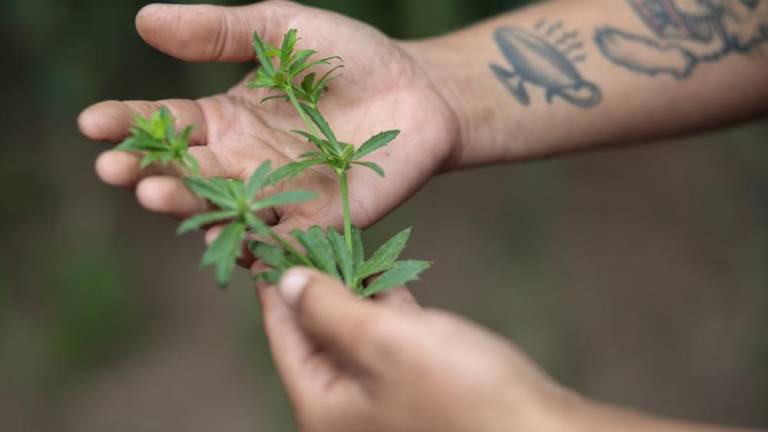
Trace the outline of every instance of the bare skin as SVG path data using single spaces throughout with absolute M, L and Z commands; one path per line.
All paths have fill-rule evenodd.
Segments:
M 136 21 L 138 32 L 151 45 L 184 61 L 252 62 L 251 33 L 256 30 L 274 44 L 288 28 L 296 27 L 321 54 L 340 55 L 348 62 L 342 85 L 333 85 L 320 105 L 343 141 L 358 143 L 381 130 L 397 128 L 404 132 L 392 146 L 371 158 L 388 172 L 386 182 L 364 169 L 351 172 L 352 219 L 362 228 L 372 224 L 409 197 L 432 176 L 444 170 L 533 158 L 699 130 L 753 117 L 768 110 L 768 68 L 759 54 L 768 47 L 768 0 L 751 3 L 733 0 L 715 2 L 732 13 L 723 15 L 704 8 L 708 28 L 684 28 L 691 22 L 638 15 L 626 2 L 595 0 L 545 2 L 439 38 L 412 42 L 396 42 L 367 25 L 333 13 L 280 0 L 241 7 L 151 5 L 141 10 Z M 555 384 L 509 343 L 451 314 L 419 308 L 403 288 L 377 302 L 361 302 L 327 277 L 302 269 L 289 273 L 278 287 L 259 287 L 266 326 L 276 362 L 292 400 L 300 428 L 303 432 L 348 431 L 572 431 L 675 432 L 734 431 L 639 415 L 584 399 Z M 78 118 L 82 133 L 93 140 L 117 142 L 125 138 L 134 113 L 146 115 L 165 104 L 184 124 L 196 125 L 193 153 L 200 161 L 204 175 L 244 178 L 266 159 L 282 166 L 310 148 L 284 131 L 301 126 L 292 109 L 279 103 L 258 104 L 264 93 L 244 89 L 240 83 L 225 93 L 197 100 L 103 102 L 90 107 Z M 108 150 L 97 159 L 96 170 L 104 182 L 117 186 L 135 187 L 138 201 L 149 210 L 182 218 L 205 210 L 205 204 L 186 191 L 175 174 L 155 168 L 140 173 L 136 156 Z M 338 226 L 343 219 L 335 179 L 320 168 L 289 186 L 320 192 L 318 200 L 266 216 L 279 233 L 314 224 Z M 716 55 L 699 55 L 704 42 L 688 36 L 716 27 L 730 44 L 719 46 Z M 670 2 L 679 6 L 676 14 L 694 13 L 685 7 L 693 2 Z M 632 1 L 648 10 L 658 12 L 653 1 Z
M 561 387 L 548 377 L 512 344 L 455 315 L 437 310 L 421 309 L 403 287 L 373 302 L 358 300 L 339 282 L 309 269 L 294 269 L 285 275 L 278 286 L 259 286 L 265 327 L 276 363 L 293 405 L 297 423 L 301 432 L 419 432 L 424 431 L 459 432 L 550 432 L 554 431 L 583 432 L 737 432 L 736 429 L 710 427 L 658 418 L 611 407 L 585 399 Z
M 137 16 L 136 25 L 140 35 L 151 45 L 182 60 L 245 62 L 254 59 L 251 41 L 253 31 L 258 30 L 266 40 L 278 42 L 287 28 L 295 27 L 311 37 L 312 48 L 324 53 L 337 54 L 347 60 L 342 85 L 332 85 L 322 102 L 325 115 L 344 141 L 359 144 L 381 130 L 403 129 L 399 144 L 371 157 L 388 172 L 386 181 L 363 169 L 351 171 L 350 188 L 353 223 L 364 228 L 383 216 L 412 194 L 445 164 L 458 136 L 456 120 L 447 104 L 409 54 L 390 39 L 371 27 L 334 13 L 307 8 L 285 2 L 269 2 L 240 8 L 157 5 L 147 6 Z M 170 109 L 182 125 L 195 125 L 193 156 L 199 158 L 203 175 L 245 178 L 266 159 L 279 167 L 311 149 L 310 145 L 285 131 L 302 127 L 291 106 L 278 102 L 259 104 L 266 92 L 249 90 L 240 83 L 224 93 L 196 100 L 179 99 L 158 101 L 107 101 L 91 106 L 80 115 L 79 126 L 84 135 L 94 140 L 116 142 L 125 138 L 135 113 L 146 115 L 163 105 Z M 140 172 L 137 156 L 109 150 L 98 157 L 96 168 L 99 177 L 110 185 L 135 188 L 138 201 L 149 210 L 182 218 L 205 210 L 205 203 L 186 190 L 176 176 L 155 169 Z M 269 218 L 279 233 L 312 225 L 338 225 L 342 219 L 337 179 L 320 167 L 288 186 L 318 191 L 321 198 L 300 206 L 289 207 Z M 229 25 L 227 32 L 218 31 L 222 22 Z M 342 42 L 354 39 L 354 44 Z

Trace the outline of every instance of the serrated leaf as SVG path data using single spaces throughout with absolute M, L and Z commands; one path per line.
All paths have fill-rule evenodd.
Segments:
M 400 130 L 390 130 L 375 135 L 360 146 L 355 152 L 352 158 L 354 160 L 358 160 L 379 149 L 387 145 L 400 134 Z
M 251 213 L 246 213 L 244 218 L 247 226 L 251 232 L 264 237 L 268 237 L 271 232 L 270 228 L 266 224 L 266 223 Z
M 284 180 L 289 180 L 295 177 L 310 167 L 324 163 L 324 159 L 318 159 L 309 159 L 290 163 L 283 166 L 271 173 L 266 182 L 269 185 L 274 185 Z
M 206 251 L 203 257 L 202 262 L 203 267 L 215 266 L 216 281 L 220 287 L 225 288 L 229 283 L 235 267 L 236 261 L 242 254 L 242 243 L 245 236 L 246 228 L 244 224 L 237 222 L 228 225 L 224 228 L 216 239 Z
M 268 48 L 259 36 L 258 32 L 254 32 L 253 37 L 253 47 L 261 66 L 264 70 L 267 76 L 273 77 L 275 73 L 275 70 L 270 57 L 266 52 Z
M 369 297 L 383 292 L 396 287 L 401 286 L 409 282 L 419 279 L 419 275 L 431 266 L 431 262 L 410 260 L 408 261 L 399 261 L 395 263 L 391 269 L 383 273 L 364 289 L 361 294 L 364 297 Z
M 210 179 L 206 179 L 194 177 L 189 177 L 184 179 L 184 183 L 192 192 L 201 197 L 224 209 L 235 209 L 237 205 L 236 201 L 231 197 L 230 192 L 217 178 Z
M 197 215 L 187 219 L 181 224 L 177 230 L 179 236 L 198 229 L 202 226 L 230 219 L 237 216 L 237 212 L 233 210 L 222 210 Z
M 271 285 L 276 285 L 279 281 L 282 276 L 283 271 L 275 269 L 270 269 L 254 275 L 252 280 L 254 284 L 255 283 L 264 282 Z
M 314 192 L 298 190 L 293 190 L 284 192 L 276 193 L 262 200 L 253 202 L 250 207 L 253 212 L 267 208 L 304 202 L 314 199 L 316 195 Z
M 327 237 L 333 249 L 342 276 L 345 283 L 348 287 L 352 288 L 355 280 L 355 263 L 352 253 L 347 246 L 344 237 L 331 227 L 327 231 Z
M 341 152 L 341 147 L 334 133 L 331 129 L 328 123 L 322 115 L 318 111 L 313 108 L 306 105 L 302 105 L 303 108 L 307 113 L 312 121 L 320 130 L 323 134 L 328 140 L 337 152 Z
M 307 256 L 319 269 L 332 276 L 340 279 L 331 247 L 322 229 L 317 226 L 314 226 L 305 232 L 299 231 L 292 232 L 292 234 L 302 245 L 306 250 Z
M 157 151 L 153 152 L 146 153 L 140 162 L 140 169 L 144 169 L 149 166 L 156 162 L 160 162 L 164 164 L 172 160 L 172 155 L 165 151 Z
M 283 38 L 282 45 L 280 52 L 280 56 L 281 68 L 285 69 L 293 53 L 298 37 L 298 33 L 296 29 L 289 29 L 285 34 Z
M 385 178 L 385 172 L 382 167 L 375 163 L 371 162 L 365 162 L 355 161 L 351 164 L 362 166 L 367 168 L 370 169 L 383 178 L 384 176 Z
M 300 85 L 301 89 L 308 95 L 312 93 L 312 92 L 314 81 L 316 77 L 316 73 L 312 72 L 311 72 L 304 77 Z
M 252 174 L 249 178 L 245 188 L 245 196 L 247 200 L 251 200 L 266 184 L 271 168 L 271 161 L 267 160 L 260 165 Z
M 318 149 L 327 154 L 335 155 L 339 154 L 336 149 L 332 144 L 327 141 L 323 140 L 316 136 L 307 132 L 298 130 L 291 131 L 292 132 L 303 137 L 315 145 Z
M 247 87 L 252 89 L 267 88 L 271 88 L 275 87 L 274 76 L 269 74 L 264 68 L 260 66 L 256 71 L 255 77 L 247 83 Z
M 316 51 L 307 49 L 308 50 L 299 50 L 296 54 L 291 60 L 290 64 L 288 66 L 288 72 L 291 77 L 294 77 L 298 75 L 306 69 L 306 62 L 312 55 L 316 54 Z
M 262 262 L 276 269 L 283 270 L 289 268 L 291 264 L 286 256 L 285 250 L 278 246 L 261 242 L 250 242 L 249 248 L 253 255 Z
M 377 250 L 376 250 L 372 256 L 357 269 L 357 278 L 361 280 L 376 274 L 390 269 L 405 248 L 411 232 L 411 228 L 407 228 L 396 235 L 389 240 Z

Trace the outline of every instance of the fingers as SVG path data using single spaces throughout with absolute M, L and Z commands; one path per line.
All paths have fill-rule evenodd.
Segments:
M 155 212 L 172 216 L 181 219 L 189 217 L 202 212 L 210 210 L 210 207 L 206 201 L 196 196 L 186 188 L 181 179 L 177 177 L 165 176 L 150 176 L 140 181 L 137 186 L 136 191 L 136 195 L 139 202 L 145 209 Z
M 420 310 L 420 306 L 410 290 L 405 287 L 398 287 L 376 295 L 372 298 L 378 303 L 390 307 L 406 310 Z
M 372 302 L 367 302 L 357 298 L 340 282 L 316 271 L 304 268 L 290 269 L 282 278 L 279 285 L 280 293 L 287 304 L 291 306 L 303 330 L 322 347 L 333 352 L 341 357 L 365 368 L 371 367 L 378 361 L 377 354 L 391 334 L 387 329 L 396 327 L 394 314 L 390 314 L 391 310 L 380 307 Z
M 182 174 L 179 170 L 170 165 L 165 167 L 155 164 L 144 169 L 140 168 L 141 156 L 135 154 L 114 150 L 109 150 L 102 153 L 96 160 L 95 169 L 98 176 L 101 180 L 110 185 L 120 187 L 133 187 L 144 177 L 163 174 L 177 176 Z M 190 152 L 199 162 L 202 175 L 208 177 L 225 175 L 223 168 L 216 157 L 207 146 L 190 147 Z
M 308 383 L 302 379 L 306 361 L 316 352 L 316 346 L 304 332 L 295 318 L 293 312 L 281 296 L 276 286 L 261 283 L 257 285 L 264 326 L 277 369 L 284 382 L 289 395 L 294 399 L 302 392 L 302 388 Z M 264 270 L 264 265 L 257 263 L 251 268 L 253 275 Z
M 191 142 L 195 144 L 204 144 L 207 132 L 207 127 L 202 109 L 196 101 L 181 99 L 170 99 L 153 102 L 149 101 L 105 101 L 92 105 L 81 113 L 78 119 L 78 125 L 82 134 L 91 140 L 117 142 L 126 138 L 137 114 L 142 116 L 147 117 L 164 106 L 168 108 L 177 120 L 177 128 L 180 129 L 190 125 L 194 127 L 191 137 Z
M 283 23 L 285 17 L 292 15 L 290 11 L 300 6 L 287 2 L 264 2 L 247 6 L 229 7 L 206 5 L 186 5 L 152 4 L 141 9 L 136 18 L 136 28 L 143 39 L 158 50 L 182 60 L 197 62 L 222 61 L 229 62 L 241 62 L 251 60 L 255 57 L 252 46 L 252 35 L 255 30 L 266 39 L 274 42 L 273 28 L 277 35 L 285 31 Z

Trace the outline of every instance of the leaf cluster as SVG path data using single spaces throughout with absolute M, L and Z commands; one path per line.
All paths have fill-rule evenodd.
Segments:
M 296 45 L 299 39 L 297 29 L 291 29 L 285 34 L 280 48 L 262 40 L 256 31 L 253 36 L 253 47 L 260 65 L 256 71 L 255 78 L 248 83 L 248 87 L 253 89 L 264 88 L 292 93 L 300 100 L 312 106 L 316 106 L 322 94 L 329 82 L 339 76 L 333 74 L 344 66 L 337 65 L 318 77 L 315 72 L 307 73 L 299 82 L 298 78 L 312 67 L 320 65 L 331 65 L 333 60 L 342 60 L 337 56 L 328 57 L 313 61 L 309 60 L 318 52 L 310 49 L 297 50 Z M 264 98 L 262 102 L 273 99 L 281 99 L 290 100 L 287 95 L 281 94 Z
M 177 134 L 175 118 L 166 107 L 162 107 L 147 118 L 138 115 L 134 117 L 134 126 L 130 129 L 131 135 L 119 145 L 116 149 L 131 152 L 140 153 L 144 155 L 139 165 L 142 169 L 154 163 L 159 163 L 166 165 L 175 162 L 194 175 L 199 175 L 199 166 L 197 161 L 188 151 L 190 137 L 193 129 L 190 125 Z
M 292 178 L 309 168 L 316 165 L 325 165 L 331 168 L 337 175 L 341 175 L 355 165 L 370 169 L 383 178 L 385 173 L 382 167 L 375 163 L 361 160 L 367 155 L 387 145 L 399 135 L 400 131 L 396 130 L 385 131 L 375 135 L 365 142 L 357 150 L 352 144 L 339 142 L 328 123 L 318 111 L 311 107 L 304 105 L 303 107 L 313 123 L 322 133 L 324 137 L 319 137 L 311 133 L 304 131 L 295 130 L 294 133 L 304 138 L 316 147 L 316 151 L 309 152 L 301 155 L 299 161 L 287 164 L 280 168 L 280 173 L 284 172 L 287 177 Z
M 226 224 L 220 234 L 207 250 L 202 259 L 202 267 L 215 266 L 217 283 L 223 287 L 228 285 L 237 259 L 242 256 L 242 246 L 249 232 L 264 237 L 272 236 L 272 230 L 255 214 L 263 209 L 308 201 L 315 197 L 315 193 L 298 190 L 276 193 L 262 199 L 258 198 L 259 193 L 273 181 L 280 180 L 271 173 L 271 163 L 267 161 L 254 171 L 246 183 L 237 179 L 189 177 L 184 180 L 187 187 L 194 193 L 218 207 L 216 211 L 200 214 L 189 218 L 180 225 L 177 232 L 181 235 L 210 224 Z
M 418 279 L 420 274 L 431 266 L 430 262 L 415 260 L 397 260 L 406 246 L 411 232 L 410 228 L 403 230 L 380 247 L 366 260 L 360 229 L 353 228 L 353 246 L 351 251 L 346 245 L 343 236 L 332 227 L 324 231 L 319 226 L 314 226 L 306 231 L 295 231 L 291 233 L 292 237 L 302 245 L 306 251 L 306 256 L 315 268 L 343 282 L 354 292 L 363 297 L 369 297 L 393 288 Z M 268 243 L 254 241 L 249 244 L 250 251 L 264 263 L 268 264 L 272 268 L 256 275 L 256 279 L 275 284 L 284 272 L 290 268 L 302 264 L 300 255 Z
M 360 231 L 351 225 L 346 171 L 357 165 L 369 168 L 383 177 L 385 173 L 380 166 L 362 159 L 387 145 L 400 134 L 397 130 L 385 131 L 375 135 L 358 147 L 339 141 L 328 122 L 318 110 L 318 102 L 329 81 L 336 77 L 332 74 L 343 66 L 337 65 L 319 77 L 309 69 L 319 65 L 330 65 L 337 57 L 329 57 L 314 61 L 309 60 L 317 53 L 313 50 L 297 50 L 298 32 L 292 29 L 286 33 L 280 48 L 262 41 L 258 34 L 254 32 L 253 45 L 260 64 L 255 77 L 248 85 L 252 88 L 268 88 L 282 93 L 265 99 L 284 98 L 291 102 L 309 130 L 293 132 L 313 143 L 317 150 L 302 155 L 299 161 L 287 164 L 273 171 L 269 160 L 259 166 L 247 180 L 202 177 L 197 160 L 188 152 L 192 126 L 177 132 L 176 123 L 170 111 L 163 107 L 146 119 L 137 115 L 129 137 L 117 149 L 142 154 L 141 168 L 154 163 L 177 164 L 185 170 L 184 183 L 190 191 L 209 202 L 215 210 L 186 219 L 178 228 L 178 234 L 184 234 L 208 225 L 222 225 L 221 233 L 206 251 L 202 259 L 202 267 L 215 267 L 216 280 L 221 287 L 228 285 L 238 259 L 242 257 L 244 241 L 251 240 L 249 247 L 255 256 L 271 267 L 256 278 L 275 283 L 286 269 L 296 266 L 310 266 L 339 279 L 360 296 L 367 297 L 416 279 L 431 263 L 424 261 L 398 260 L 410 236 L 410 228 L 402 231 L 384 244 L 366 260 Z M 267 190 L 313 166 L 323 164 L 334 170 L 338 177 L 344 208 L 344 236 L 331 227 L 325 230 L 316 226 L 304 231 L 293 231 L 290 237 L 305 250 L 300 252 L 287 240 L 279 236 L 258 217 L 258 212 L 268 208 L 303 202 L 315 198 L 313 193 L 299 190 L 276 192 Z

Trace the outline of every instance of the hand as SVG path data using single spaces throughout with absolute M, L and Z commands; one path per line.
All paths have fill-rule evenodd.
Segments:
M 298 28 L 307 46 L 318 50 L 321 55 L 339 55 L 347 61 L 343 76 L 332 83 L 321 104 L 324 113 L 343 141 L 358 145 L 375 133 L 388 129 L 402 129 L 402 135 L 386 149 L 372 155 L 371 160 L 385 168 L 387 181 L 364 169 L 351 170 L 350 189 L 353 222 L 364 228 L 382 217 L 412 194 L 450 158 L 458 133 L 453 114 L 424 71 L 402 46 L 370 26 L 337 14 L 284 1 L 269 1 L 242 7 L 150 5 L 140 11 L 135 22 L 142 38 L 157 49 L 183 60 L 200 62 L 213 61 L 244 62 L 253 60 L 252 33 L 257 30 L 268 42 L 279 43 L 288 28 Z M 274 166 L 281 166 L 311 149 L 311 145 L 290 134 L 287 130 L 303 128 L 299 118 L 289 105 L 275 101 L 259 104 L 266 92 L 247 89 L 242 82 L 225 93 L 196 100 L 179 99 L 156 101 L 101 102 L 85 110 L 78 120 L 83 135 L 95 140 L 118 142 L 126 137 L 135 112 L 145 116 L 164 104 L 180 119 L 180 126 L 195 125 L 192 153 L 200 160 L 203 175 L 244 179 L 265 160 L 272 160 Z M 135 187 L 138 200 L 146 209 L 183 218 L 206 210 L 206 204 L 188 192 L 178 178 L 157 168 L 139 171 L 138 156 L 110 150 L 100 155 L 95 166 L 103 182 L 116 186 Z M 319 191 L 318 199 L 303 205 L 285 208 L 266 216 L 280 234 L 310 225 L 337 226 L 343 221 L 336 177 L 323 167 L 301 176 L 290 187 Z
M 420 309 L 405 288 L 388 293 L 376 302 L 358 300 L 339 283 L 319 273 L 304 269 L 293 269 L 284 276 L 279 287 L 260 286 L 260 294 L 266 329 L 276 363 L 294 408 L 299 430 L 306 432 L 381 432 L 420 431 L 465 432 L 578 430 L 573 415 L 581 401 L 560 388 L 542 374 L 525 356 L 505 341 L 470 323 L 447 313 Z

